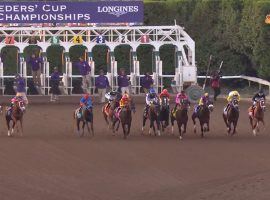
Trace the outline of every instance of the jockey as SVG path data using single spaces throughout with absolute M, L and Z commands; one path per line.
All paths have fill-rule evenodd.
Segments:
M 204 93 L 204 94 L 200 99 L 198 104 L 195 109 L 195 113 L 199 113 L 198 112 L 202 106 L 206 104 L 209 100 L 209 94 L 208 93 Z
M 122 97 L 120 101 L 120 108 L 122 108 L 126 106 L 130 101 L 130 97 L 129 97 L 128 93 L 125 93 Z
M 159 98 L 166 97 L 169 99 L 170 99 L 170 95 L 167 89 L 163 89 L 159 96 Z
M 8 112 L 8 114 L 10 114 L 13 107 L 16 101 L 17 103 L 18 101 L 21 110 L 22 110 L 24 113 L 26 109 L 25 107 L 24 100 L 22 96 L 17 96 L 13 97 L 10 101 L 10 105 L 7 110 Z
M 255 105 L 257 101 L 261 99 L 265 100 L 266 99 L 263 89 L 260 89 L 253 97 L 252 99 L 253 103 L 253 107 Z
M 228 96 L 227 99 L 228 103 L 224 111 L 225 115 L 226 113 L 227 112 L 230 105 L 233 100 L 236 99 L 238 101 L 240 101 L 240 95 L 238 91 L 231 91 Z
M 84 94 L 82 98 L 80 100 L 80 109 L 89 109 L 91 110 L 93 106 L 92 100 L 89 94 L 87 93 L 85 94 Z
M 253 97 L 252 99 L 253 103 L 251 107 L 249 109 L 249 115 L 252 116 L 254 111 L 255 106 L 258 100 L 263 99 L 265 101 L 266 98 L 264 93 L 263 89 L 260 89 Z
M 111 102 L 115 100 L 116 104 L 115 107 L 119 107 L 119 101 L 121 100 L 122 96 L 120 93 L 114 90 L 111 91 L 105 94 L 105 98 L 108 100 L 108 104 L 107 104 L 106 108 L 109 108 L 111 104 Z
M 156 104 L 154 105 L 159 105 L 159 99 L 157 94 L 156 93 L 154 88 L 150 88 L 149 93 L 146 94 L 146 106 L 144 110 L 144 114 L 147 114 L 148 112 L 149 107 L 151 103 Z
M 180 94 L 179 92 L 176 97 L 175 102 L 176 103 L 175 108 L 179 105 L 182 104 L 183 100 L 187 100 L 190 105 L 190 101 L 189 103 L 188 98 L 184 90 L 182 90 Z

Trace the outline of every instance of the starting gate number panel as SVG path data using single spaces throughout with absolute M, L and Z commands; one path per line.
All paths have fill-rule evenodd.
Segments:
M 83 43 L 82 36 L 74 36 L 73 39 L 73 43 L 76 44 L 82 44 Z
M 14 36 L 7 36 L 5 39 L 5 44 L 14 44 Z

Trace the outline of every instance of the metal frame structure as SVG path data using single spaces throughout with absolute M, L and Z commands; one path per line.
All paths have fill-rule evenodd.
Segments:
M 81 36 L 81 41 L 80 45 L 84 45 L 88 51 L 87 56 L 92 68 L 91 78 L 94 85 L 94 69 L 95 64 L 93 59 L 92 52 L 93 47 L 97 45 L 106 45 L 110 52 L 110 64 L 107 69 L 107 74 L 110 83 L 113 88 L 117 88 L 117 62 L 114 56 L 114 50 L 117 46 L 125 44 L 131 46 L 132 56 L 132 60 L 130 68 L 131 87 L 133 88 L 134 93 L 138 93 L 137 87 L 140 87 L 140 62 L 137 58 L 136 50 L 141 45 L 152 45 L 154 54 L 154 63 L 153 73 L 154 85 L 157 89 L 163 87 L 163 77 L 169 77 L 174 78 L 175 82 L 174 87 L 180 90 L 185 83 L 192 84 L 197 83 L 197 69 L 195 65 L 195 43 L 189 35 L 184 30 L 184 28 L 177 25 L 172 26 L 135 26 L 131 27 L 127 26 L 97 27 L 9 27 L 0 27 L 0 50 L 4 47 L 9 45 L 18 47 L 21 64 L 20 72 L 25 78 L 29 78 L 26 72 L 26 63 L 23 58 L 22 54 L 24 50 L 29 44 L 29 39 L 34 36 L 40 38 L 36 45 L 40 46 L 44 60 L 44 67 L 42 77 L 42 89 L 44 95 L 49 87 L 49 64 L 46 58 L 46 50 L 51 44 L 52 37 L 57 37 L 59 40 L 59 45 L 63 47 L 65 52 L 65 62 L 66 68 L 63 75 L 64 79 L 64 87 L 71 95 L 72 83 L 72 79 L 80 76 L 72 75 L 72 65 L 68 53 L 71 46 L 75 45 L 73 40 L 74 36 Z M 175 54 L 176 59 L 175 74 L 167 75 L 163 75 L 163 71 L 162 60 L 160 60 L 159 51 L 160 47 L 165 44 L 170 44 L 174 45 L 176 49 Z M 14 44 L 6 44 L 6 37 L 14 37 Z M 4 71 L 0 66 L 0 77 L 3 81 L 6 77 Z M 99 44 L 97 43 L 98 36 L 104 38 L 106 42 Z M 147 35 L 147 41 L 143 42 L 141 38 Z

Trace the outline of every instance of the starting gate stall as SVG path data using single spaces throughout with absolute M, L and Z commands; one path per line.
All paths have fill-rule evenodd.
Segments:
M 72 64 L 69 58 L 69 48 L 76 44 L 84 45 L 87 49 L 87 59 L 92 68 L 91 73 L 91 80 L 90 91 L 94 91 L 95 78 L 96 76 L 94 73 L 95 63 L 92 58 L 92 50 L 94 46 L 101 43 L 109 47 L 109 64 L 107 74 L 112 88 L 117 89 L 118 85 L 117 80 L 117 62 L 114 57 L 114 49 L 119 45 L 125 44 L 130 46 L 132 54 L 131 69 L 130 75 L 132 92 L 138 94 L 140 86 L 140 62 L 137 58 L 136 51 L 137 47 L 142 44 L 148 44 L 153 46 L 155 55 L 153 71 L 153 78 L 157 89 L 163 89 L 163 78 L 168 77 L 174 77 L 175 83 L 174 87 L 179 91 L 185 85 L 197 84 L 197 72 L 195 64 L 195 43 L 184 30 L 184 28 L 177 25 L 172 26 L 121 26 L 87 27 L 0 27 L 0 37 L 5 38 L 13 42 L 19 49 L 19 53 L 22 54 L 24 48 L 29 45 L 29 37 L 32 44 L 34 36 L 39 38 L 34 43 L 41 47 L 42 54 L 44 58 L 44 68 L 42 72 L 42 85 L 41 89 L 43 94 L 48 94 L 49 84 L 49 64 L 46 58 L 46 49 L 51 45 L 52 41 L 64 47 L 65 55 L 65 70 L 63 73 L 63 86 L 65 91 L 72 95 L 72 79 L 81 77 L 72 73 Z M 176 59 L 175 74 L 163 75 L 163 70 L 162 61 L 159 57 L 159 48 L 165 44 L 172 44 L 176 46 Z M 5 44 L 5 40 L 0 41 L 0 50 Z M 19 72 L 23 75 L 23 70 Z M 4 74 L 1 78 L 5 78 Z
M 3 67 L 3 63 L 0 57 L 0 88 L 2 92 L 2 96 L 4 93 L 4 88 L 5 90 L 4 82 L 4 78 Z

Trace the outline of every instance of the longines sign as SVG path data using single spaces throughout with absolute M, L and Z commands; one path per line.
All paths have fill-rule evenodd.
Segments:
M 54 2 L 0 2 L 0 23 L 69 23 L 143 23 L 143 1 L 113 1 L 91 2 L 62 2 L 56 1 Z

